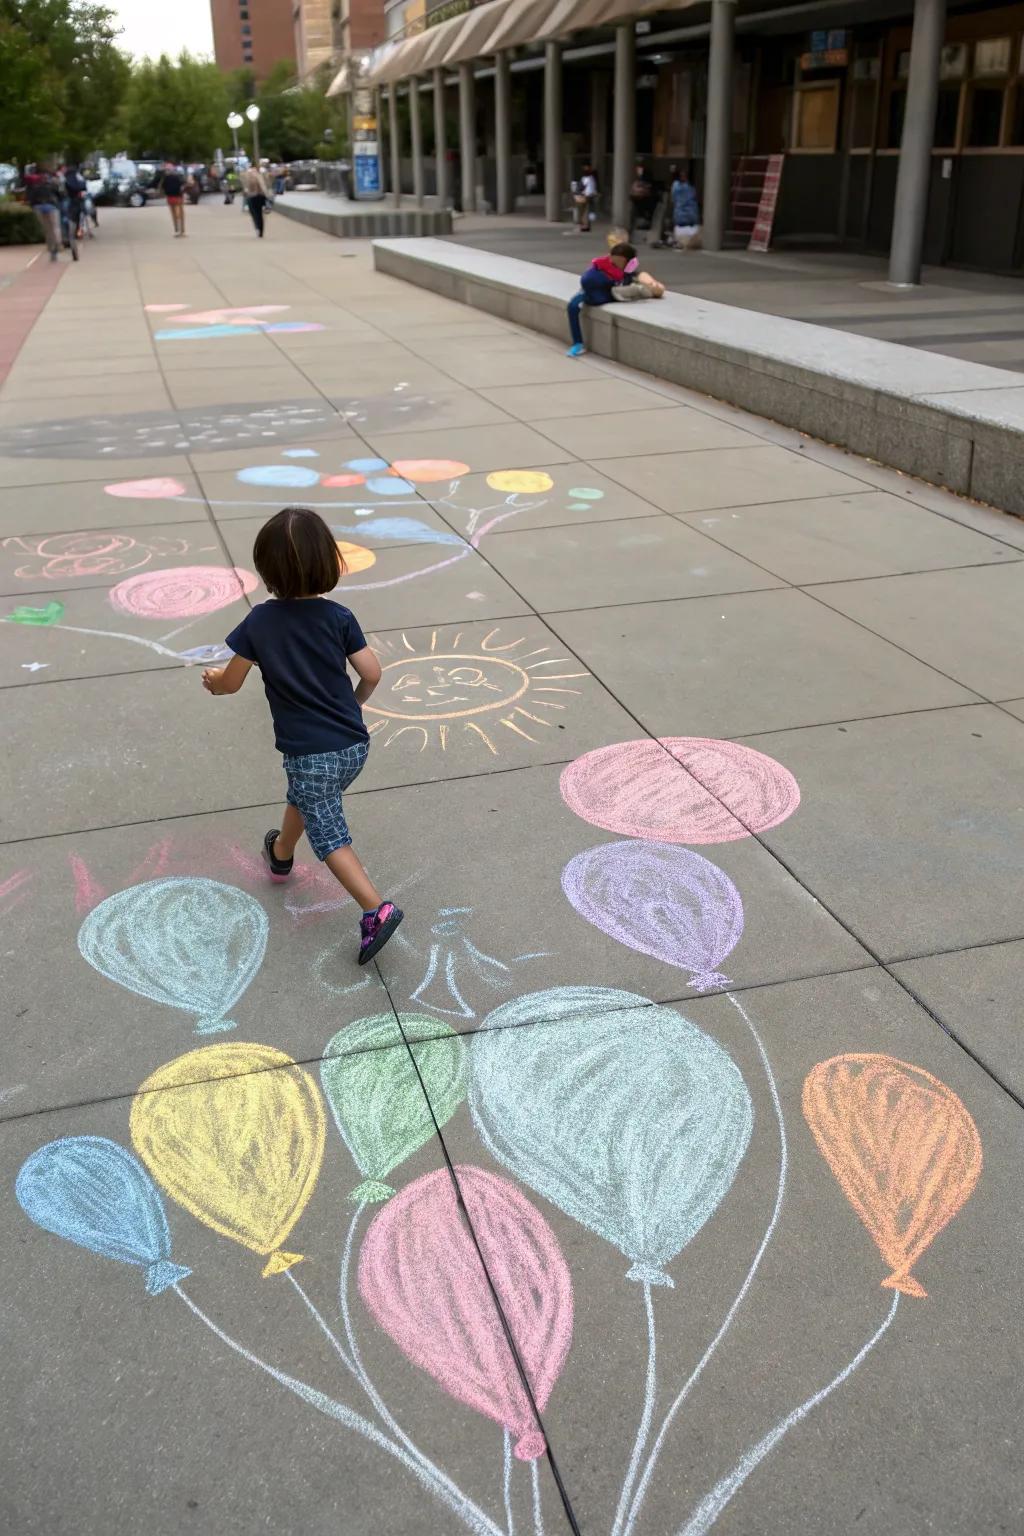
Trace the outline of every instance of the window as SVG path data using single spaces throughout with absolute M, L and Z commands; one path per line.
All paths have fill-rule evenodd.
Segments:
M 849 146 L 851 150 L 872 148 L 874 139 L 878 84 L 880 77 L 880 61 L 877 41 L 859 45 L 853 67 L 849 124 Z
M 967 119 L 966 146 L 973 148 L 987 148 L 996 147 L 1000 144 L 1001 129 L 1005 91 L 1001 84 L 985 85 L 976 83 L 971 88 Z
M 1009 37 L 979 41 L 975 46 L 974 75 L 987 77 L 1008 75 L 1010 69 L 1011 41 Z
M 801 83 L 794 92 L 791 148 L 795 151 L 831 153 L 836 149 L 839 112 L 840 84 L 836 81 Z
M 243 37 L 251 37 L 252 28 L 248 23 L 243 23 L 241 29 Z
M 940 85 L 937 102 L 936 118 L 933 147 L 945 149 L 955 148 L 958 141 L 958 130 L 961 90 L 959 85 L 945 85 Z

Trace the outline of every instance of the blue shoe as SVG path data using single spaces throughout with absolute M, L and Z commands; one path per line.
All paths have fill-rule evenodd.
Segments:
M 586 348 L 583 343 L 577 343 L 568 348 L 567 356 L 573 358 L 578 358 L 585 354 Z

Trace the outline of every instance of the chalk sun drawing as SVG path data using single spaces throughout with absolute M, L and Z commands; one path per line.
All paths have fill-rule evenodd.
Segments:
M 463 1040 L 439 1020 L 402 1016 L 400 1032 L 392 1012 L 357 1021 L 341 1029 L 326 1046 L 320 1068 L 321 1084 L 337 1128 L 364 1180 L 348 1196 L 356 1203 L 384 1201 L 395 1193 L 385 1181 L 390 1173 L 436 1134 L 465 1099 L 467 1086 L 466 1052 Z M 410 1041 L 430 1040 L 430 1048 L 418 1055 L 415 1065 L 403 1038 Z
M 975 1123 L 958 1096 L 929 1072 L 885 1055 L 868 1053 L 841 1055 L 818 1064 L 806 1077 L 803 1093 L 803 1112 L 818 1146 L 846 1196 L 893 1272 L 881 1284 L 916 1298 L 928 1294 L 909 1271 L 970 1196 L 982 1171 L 982 1147 Z
M 700 855 L 670 844 L 628 841 L 601 845 L 578 854 L 563 868 L 562 887 L 568 901 L 583 918 L 620 943 L 677 968 L 691 971 L 688 986 L 700 991 L 727 986 L 729 981 L 715 969 L 731 952 L 742 937 L 744 918 L 739 891 L 721 869 Z
M 155 1296 L 191 1273 L 190 1269 L 171 1262 L 171 1238 L 162 1199 L 145 1169 L 124 1147 L 110 1139 L 92 1136 L 61 1137 L 39 1148 L 22 1165 L 15 1184 L 16 1197 L 30 1219 L 45 1230 L 101 1256 L 142 1267 L 148 1293 Z
M 256 589 L 259 580 L 252 572 L 238 567 L 192 566 L 145 572 L 127 579 L 111 589 L 108 599 L 115 610 L 133 617 L 159 620 L 198 617 L 215 612 L 239 600 Z
M 452 1397 L 497 1422 L 515 1438 L 514 1455 L 529 1462 L 544 1454 L 546 1445 L 501 1324 L 476 1247 L 458 1205 L 451 1174 L 444 1168 L 415 1180 L 381 1208 L 367 1230 L 359 1253 L 358 1286 L 363 1302 L 375 1320 L 412 1362 L 427 1372 Z M 573 1302 L 570 1274 L 553 1231 L 535 1206 L 511 1183 L 490 1171 L 470 1166 L 456 1166 L 453 1171 L 480 1249 L 512 1333 L 536 1403 L 542 1412 L 560 1375 L 572 1338 Z
M 580 689 L 566 685 L 590 675 L 569 658 L 552 654 L 550 644 L 522 650 L 529 643 L 524 636 L 506 642 L 497 626 L 477 642 L 467 642 L 463 630 L 432 630 L 429 641 L 417 647 L 404 631 L 397 642 L 373 636 L 370 643 L 382 661 L 382 681 L 365 710 L 371 736 L 378 734 L 386 748 L 407 736 L 422 751 L 431 745 L 446 751 L 456 736 L 469 738 L 496 757 L 512 736 L 537 744 L 544 731 L 557 728 L 551 716 L 563 713 Z
M 678 1013 L 638 995 L 608 987 L 556 987 L 505 1003 L 489 1014 L 474 1039 L 471 1056 L 470 1107 L 478 1133 L 493 1156 L 517 1178 L 618 1249 L 632 1263 L 627 1278 L 646 1284 L 672 1286 L 665 1268 L 699 1232 L 728 1193 L 748 1145 L 753 1127 L 752 1102 L 739 1069 L 722 1046 Z
M 315 1080 L 283 1052 L 261 1044 L 227 1041 L 192 1050 L 155 1071 L 140 1087 L 131 1107 L 130 1128 L 134 1148 L 156 1182 L 179 1204 L 210 1228 L 267 1258 L 262 1275 L 282 1274 L 304 1256 L 281 1247 L 307 1205 L 319 1175 L 324 1149 L 325 1117 Z
M 235 1028 L 226 1013 L 245 991 L 263 961 L 269 926 L 265 910 L 253 897 L 234 886 L 199 877 L 173 877 L 135 885 L 110 896 L 89 912 L 79 929 L 78 944 L 82 956 L 97 972 L 131 991 L 163 1005 L 197 1015 L 196 1031 L 202 1034 Z
M 621 835 L 679 844 L 710 844 L 737 840 L 780 824 L 799 807 L 800 795 L 796 780 L 781 764 L 745 744 L 705 738 L 669 737 L 656 741 L 646 739 L 611 745 L 586 753 L 564 768 L 559 787 L 567 807 L 587 822 Z

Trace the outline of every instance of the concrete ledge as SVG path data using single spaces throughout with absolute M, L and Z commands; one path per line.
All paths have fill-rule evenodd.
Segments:
M 274 202 L 274 212 L 308 225 L 337 238 L 372 238 L 380 236 L 408 237 L 443 236 L 452 232 L 452 215 L 449 209 L 392 208 L 381 205 L 370 206 L 364 211 L 350 211 L 350 205 L 342 212 L 316 210 L 282 197 Z
M 596 354 L 728 402 L 958 492 L 1024 515 L 1024 378 L 1010 372 L 776 316 L 766 315 L 683 295 L 668 294 L 658 303 L 615 305 L 583 312 L 588 346 Z M 573 277 L 551 268 L 436 240 L 374 242 L 375 269 L 567 342 L 566 303 L 579 286 Z

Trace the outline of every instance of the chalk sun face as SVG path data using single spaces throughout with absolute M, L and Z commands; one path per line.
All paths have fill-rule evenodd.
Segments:
M 456 734 L 466 736 L 495 756 L 516 737 L 537 744 L 545 731 L 556 728 L 558 715 L 566 711 L 580 692 L 572 683 L 587 676 L 574 659 L 554 654 L 552 645 L 532 646 L 525 636 L 507 640 L 496 627 L 480 640 L 468 638 L 463 630 L 432 630 L 428 644 L 418 648 L 404 632 L 397 642 L 372 640 L 382 666 L 382 681 L 365 709 L 370 733 L 387 747 L 409 735 L 422 751 L 432 745 L 446 751 Z

